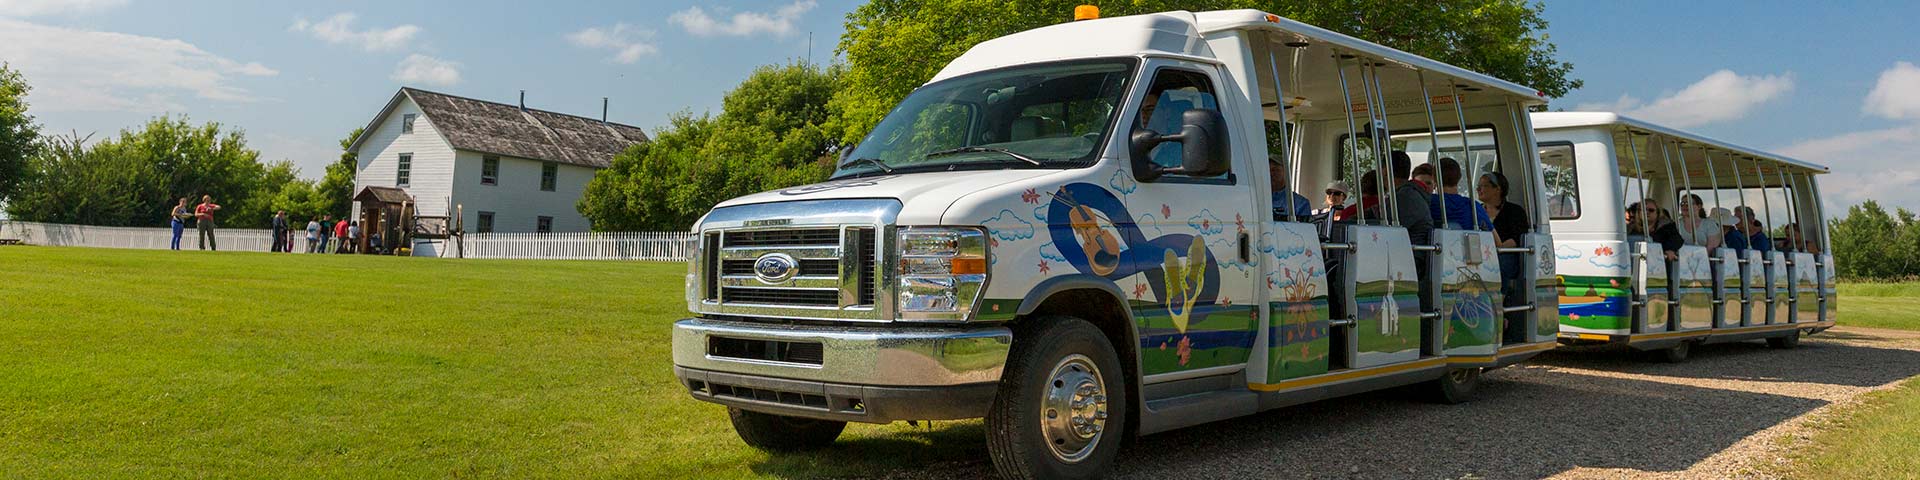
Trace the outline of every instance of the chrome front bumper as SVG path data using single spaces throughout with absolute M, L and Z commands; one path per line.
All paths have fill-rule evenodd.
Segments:
M 937 420 L 983 416 L 995 393 L 1012 341 L 1011 330 L 998 326 L 958 329 L 879 325 L 828 326 L 689 318 L 676 322 L 673 328 L 673 353 L 676 375 L 694 398 L 769 413 L 836 420 L 882 423 L 897 420 Z M 715 337 L 729 341 L 770 341 L 820 345 L 819 358 L 802 361 L 781 361 L 730 356 L 713 348 Z

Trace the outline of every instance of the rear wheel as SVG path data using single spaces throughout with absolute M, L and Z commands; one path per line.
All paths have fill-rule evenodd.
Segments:
M 1777 349 L 1791 349 L 1797 347 L 1800 340 L 1801 334 L 1800 330 L 1796 329 L 1788 335 L 1768 338 L 1767 343 L 1769 347 Z
M 1061 316 L 1030 319 L 1026 327 L 1019 328 L 998 392 L 986 420 L 990 456 L 999 474 L 1009 478 L 1094 478 L 1106 473 L 1124 439 L 1128 405 L 1123 371 L 1113 347 L 1096 327 L 1081 319 Z
M 1691 342 L 1683 342 L 1671 347 L 1653 352 L 1656 360 L 1667 363 L 1680 363 L 1685 361 L 1689 358 Z
M 821 420 L 761 413 L 729 407 L 728 411 L 731 423 L 742 440 L 749 445 L 763 450 L 785 452 L 825 447 L 833 443 L 844 429 L 846 422 Z
M 1445 404 L 1455 404 L 1464 403 L 1472 399 L 1482 372 L 1482 368 L 1467 368 L 1452 370 L 1442 377 L 1429 382 L 1428 387 L 1430 398 L 1435 402 Z

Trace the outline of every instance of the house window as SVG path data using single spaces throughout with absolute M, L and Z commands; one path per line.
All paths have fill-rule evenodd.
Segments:
M 412 157 L 412 153 L 403 153 L 399 154 L 396 181 L 396 185 L 403 187 L 408 186 L 410 182 L 410 169 Z
M 478 213 L 475 231 L 478 233 L 490 233 L 493 231 L 494 217 L 494 212 L 482 211 Z
M 497 180 L 499 168 L 499 157 L 490 155 L 483 157 L 483 162 L 481 176 L 481 184 L 486 185 L 497 185 Z
M 557 180 L 557 165 L 551 162 L 543 163 L 541 182 L 541 191 L 555 191 Z
M 553 218 L 549 216 L 539 216 L 537 219 L 536 232 L 541 233 L 551 233 L 552 222 Z
M 414 132 L 415 121 L 417 116 L 416 114 L 403 114 L 402 133 L 405 134 L 410 134 Z

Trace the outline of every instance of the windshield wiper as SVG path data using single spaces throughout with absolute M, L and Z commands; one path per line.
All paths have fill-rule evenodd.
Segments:
M 992 147 L 968 146 L 932 152 L 924 155 L 923 158 L 931 158 L 939 156 L 943 156 L 959 154 L 984 152 L 999 153 L 1036 166 L 1042 166 L 1043 162 L 1039 160 L 1020 154 L 1004 148 Z
M 870 163 L 885 173 L 892 173 L 894 169 L 878 159 L 870 157 L 860 157 L 841 164 L 837 167 L 843 169 L 849 166 L 864 163 Z

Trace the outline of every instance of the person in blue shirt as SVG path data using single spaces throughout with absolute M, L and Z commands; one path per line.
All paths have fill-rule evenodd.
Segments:
M 1310 202 L 1303 196 L 1289 189 L 1285 170 L 1280 162 L 1270 161 L 1269 166 L 1272 197 L 1273 219 L 1277 221 L 1295 221 L 1302 222 L 1309 221 L 1312 214 L 1312 208 Z M 1292 217 L 1287 216 L 1290 210 Z M 1290 203 L 1292 208 L 1287 208 Z
M 1735 209 L 1739 230 L 1746 238 L 1746 243 L 1751 249 L 1763 252 L 1772 251 L 1772 241 L 1754 215 L 1754 211 L 1750 207 L 1742 206 Z
M 1448 229 L 1467 229 L 1487 231 L 1492 230 L 1492 223 L 1482 205 L 1458 193 L 1463 174 L 1459 163 L 1451 158 L 1441 158 L 1439 168 L 1441 193 L 1435 194 L 1434 201 L 1430 203 L 1430 214 L 1435 218 L 1442 218 L 1441 202 L 1446 202 L 1444 215 Z

